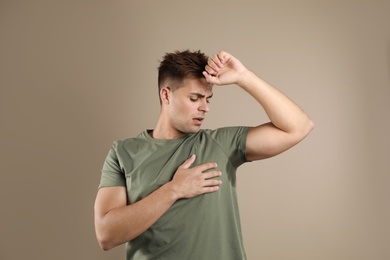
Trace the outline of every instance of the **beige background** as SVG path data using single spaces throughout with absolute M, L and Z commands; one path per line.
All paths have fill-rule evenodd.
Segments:
M 0 4 L 0 110 L 1 122 L 0 259 L 124 259 L 124 250 L 122 246 L 107 252 L 100 251 L 95 238 L 93 223 L 93 205 L 101 167 L 112 141 L 132 136 L 147 128 L 153 128 L 158 115 L 159 106 L 156 86 L 158 61 L 164 53 L 179 49 L 201 49 L 210 55 L 222 49 L 232 53 L 249 68 L 286 93 L 309 113 L 317 125 L 315 130 L 298 146 L 280 156 L 265 161 L 246 164 L 239 172 L 239 194 L 246 249 L 249 259 L 286 260 L 304 259 L 329 260 L 390 260 L 389 233 L 390 203 L 389 153 L 390 71 L 390 1 L 281 1 L 172 1 L 26 1 L 2 0 Z M 215 89 L 210 114 L 204 127 L 211 128 L 229 125 L 256 125 L 267 120 L 263 112 L 253 99 L 234 85 Z

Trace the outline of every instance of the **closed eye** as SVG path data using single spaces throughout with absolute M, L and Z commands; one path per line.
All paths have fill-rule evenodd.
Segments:
M 195 102 L 196 102 L 200 99 L 198 98 L 190 98 L 190 101 Z M 205 102 L 210 103 L 210 100 L 208 99 L 205 100 L 207 101 Z
M 189 97 L 190 99 L 190 101 L 195 102 L 199 101 L 199 99 L 205 99 L 207 103 L 210 103 L 210 97 L 211 99 L 213 95 L 211 94 L 212 95 L 205 97 L 207 96 L 197 93 L 190 93 L 193 95 Z

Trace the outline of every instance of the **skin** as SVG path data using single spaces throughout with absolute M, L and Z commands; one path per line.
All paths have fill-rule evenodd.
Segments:
M 204 72 L 204 78 L 196 79 L 184 79 L 182 88 L 172 91 L 168 83 L 160 89 L 160 95 L 162 103 L 159 119 L 151 136 L 156 139 L 171 139 L 180 137 L 189 133 L 196 133 L 201 127 L 202 120 L 209 110 L 208 102 L 212 95 L 212 85 L 220 86 L 234 84 L 241 88 L 255 98 L 268 115 L 270 122 L 251 128 L 246 141 L 247 149 L 247 160 L 252 161 L 268 158 L 281 153 L 300 142 L 313 128 L 313 123 L 303 110 L 282 93 L 244 67 L 240 61 L 227 52 L 222 51 L 210 57 Z M 99 189 L 95 203 L 95 228 L 98 241 L 102 249 L 107 250 L 131 240 L 144 232 L 152 225 L 180 198 L 191 198 L 203 194 L 218 191 L 221 181 L 213 178 L 221 176 L 221 172 L 214 170 L 217 166 L 215 162 L 209 162 L 195 167 L 191 167 L 197 155 L 193 155 L 178 168 L 172 180 L 159 188 L 143 199 L 131 205 L 127 205 L 126 187 L 108 187 Z
M 244 67 L 241 62 L 227 52 L 222 51 L 210 58 L 204 74 L 208 82 L 217 85 L 236 84 L 257 100 L 269 117 L 270 122 L 252 128 L 249 132 L 246 143 L 247 147 L 247 159 L 250 161 L 264 159 L 280 154 L 298 143 L 307 136 L 314 126 L 311 120 L 303 110 L 284 94 Z
M 174 91 L 171 91 L 169 85 L 161 88 L 160 93 L 162 104 L 160 116 L 156 126 L 153 132 L 153 137 L 157 139 L 172 139 L 180 137 L 190 133 L 195 133 L 199 131 L 203 120 L 209 110 L 209 101 L 213 94 L 212 91 L 212 86 L 207 82 L 205 78 L 192 78 L 184 80 L 182 84 L 183 86 Z

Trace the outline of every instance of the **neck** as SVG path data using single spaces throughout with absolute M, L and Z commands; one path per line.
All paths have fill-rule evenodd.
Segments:
M 150 134 L 151 137 L 155 139 L 176 139 L 182 137 L 187 134 L 176 130 L 171 127 L 167 120 L 165 120 L 163 116 L 160 115 L 160 116 L 155 128 L 154 129 Z

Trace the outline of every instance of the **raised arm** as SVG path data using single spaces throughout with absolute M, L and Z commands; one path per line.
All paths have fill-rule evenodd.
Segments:
M 205 171 L 216 167 L 216 163 L 206 163 L 190 168 L 195 160 L 195 154 L 182 164 L 176 172 L 173 179 L 143 199 L 131 205 L 127 205 L 127 195 L 125 187 L 104 187 L 99 189 L 95 202 L 94 211 L 96 235 L 100 246 L 103 250 L 107 250 L 131 240 L 144 232 L 158 220 L 173 204 L 177 200 L 181 198 L 190 198 L 198 195 L 217 191 L 221 184 L 220 180 L 211 178 L 220 176 L 221 172 L 214 170 L 203 173 Z
M 263 159 L 271 157 L 283 152 L 298 143 L 307 136 L 314 126 L 311 120 L 304 111 L 284 94 L 266 82 L 244 67 L 240 61 L 228 53 L 222 51 L 210 58 L 206 67 L 204 74 L 208 82 L 217 85 L 236 84 L 246 91 L 258 101 L 265 111 L 269 118 L 270 122 L 251 128 L 248 134 L 246 143 L 247 147 L 247 160 L 251 161 Z

